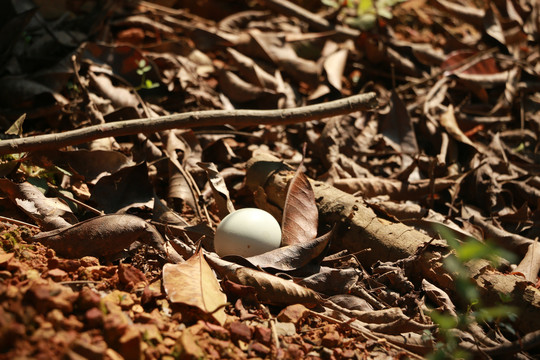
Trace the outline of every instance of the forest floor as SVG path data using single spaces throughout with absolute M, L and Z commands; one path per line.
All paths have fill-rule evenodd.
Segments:
M 540 3 L 533 0 L 416 0 L 342 1 L 324 0 L 192 1 L 170 0 L 140 1 L 83 0 L 78 2 L 11 0 L 0 15 L 0 270 L 0 359 L 355 359 L 538 358 L 540 351 L 539 237 L 540 233 Z M 281 247 L 259 254 L 225 253 L 214 239 L 216 228 L 226 216 L 241 208 L 261 208 L 281 224 Z

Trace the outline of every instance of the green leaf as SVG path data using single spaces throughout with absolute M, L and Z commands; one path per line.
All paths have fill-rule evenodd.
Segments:
M 372 0 L 360 0 L 358 7 L 358 15 L 361 15 L 366 13 L 367 12 L 373 12 L 375 8 L 374 7 Z
M 455 328 L 458 324 L 458 320 L 456 317 L 449 315 L 443 314 L 437 311 L 433 310 L 429 314 L 433 321 L 438 324 L 441 330 L 447 330 Z
M 463 244 L 459 247 L 455 249 L 457 256 L 460 260 L 465 262 L 470 260 L 477 259 L 489 258 L 493 256 L 494 251 L 491 247 L 478 241 L 474 240 L 475 241 L 469 241 Z
M 155 88 L 159 86 L 159 83 L 155 83 L 148 79 L 147 79 L 144 84 L 144 88 L 147 89 L 151 89 Z
M 374 28 L 376 23 L 376 15 L 372 13 L 367 13 L 362 15 L 355 18 L 347 18 L 345 21 L 347 24 L 353 27 L 360 29 L 360 30 L 365 31 L 370 30 Z
M 487 308 L 482 308 L 477 311 L 476 316 L 477 321 L 486 321 L 490 322 L 496 320 L 496 319 L 507 318 L 512 314 L 517 315 L 519 310 L 517 307 L 505 305 L 500 305 Z
M 27 180 L 29 183 L 33 185 L 37 188 L 44 194 L 48 191 L 49 187 L 49 186 L 46 179 L 42 178 L 33 177 L 29 177 Z

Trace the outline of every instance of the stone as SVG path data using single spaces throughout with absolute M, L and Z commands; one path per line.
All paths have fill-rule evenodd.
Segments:
M 304 305 L 300 304 L 295 304 L 289 306 L 284 309 L 278 314 L 277 319 L 282 322 L 298 323 L 309 311 Z
M 236 341 L 240 340 L 243 341 L 248 342 L 251 340 L 252 336 L 252 332 L 250 328 L 250 327 L 243 323 L 238 321 L 237 321 L 230 323 L 230 328 L 231 338 Z

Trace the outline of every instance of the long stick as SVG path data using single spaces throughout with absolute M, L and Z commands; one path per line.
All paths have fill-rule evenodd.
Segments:
M 149 133 L 176 128 L 197 128 L 215 126 L 228 124 L 238 128 L 255 125 L 266 125 L 289 124 L 311 121 L 333 116 L 346 114 L 361 110 L 366 110 L 376 107 L 376 93 L 367 93 L 351 96 L 346 98 L 324 103 L 288 109 L 270 110 L 219 110 L 197 111 L 151 118 L 121 121 L 90 126 L 85 128 L 67 131 L 62 133 L 41 135 L 24 138 L 10 139 L 0 141 L 0 155 L 49 149 L 55 149 L 87 142 L 100 138 L 131 135 L 139 133 Z

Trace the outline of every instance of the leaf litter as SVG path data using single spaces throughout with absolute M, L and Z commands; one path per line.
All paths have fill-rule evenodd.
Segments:
M 103 3 L 90 1 L 61 5 L 39 1 L 8 2 L 2 32 L 13 34 L 2 44 L 0 106 L 1 142 L 41 134 L 67 133 L 94 125 L 201 110 L 286 109 L 344 98 L 359 93 L 376 92 L 380 107 L 327 118 L 286 125 L 234 125 L 222 123 L 190 130 L 152 130 L 140 134 L 103 138 L 59 149 L 2 155 L 0 166 L 1 251 L 0 256 L 0 355 L 8 357 L 91 358 L 353 358 L 459 356 L 461 350 L 479 358 L 510 356 L 535 359 L 539 352 L 538 229 L 538 132 L 538 4 L 533 1 L 492 2 L 481 8 L 469 2 L 411 0 L 402 2 L 299 2 L 267 0 L 251 4 L 210 1 L 204 6 L 175 2 Z M 248 259 L 232 256 L 221 259 L 213 251 L 212 239 L 216 224 L 229 212 L 254 205 L 265 209 L 282 222 L 283 247 Z M 490 260 L 494 255 L 477 246 L 493 242 L 515 255 L 495 266 L 479 258 L 468 262 L 465 276 L 452 254 L 475 259 L 474 249 Z M 482 311 L 505 303 L 521 309 L 521 313 L 507 318 Z

